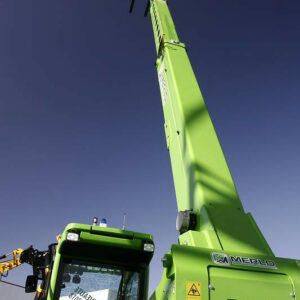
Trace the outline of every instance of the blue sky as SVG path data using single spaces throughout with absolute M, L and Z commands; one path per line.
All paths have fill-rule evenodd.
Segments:
M 151 269 L 150 291 L 159 283 L 162 270 L 160 259 L 177 240 L 175 221 L 177 213 L 170 163 L 164 136 L 162 110 L 154 62 L 156 57 L 150 20 L 142 18 L 146 1 L 137 1 L 134 15 L 128 15 L 129 1 L 63 0 L 41 1 L 1 0 L 0 5 L 0 104 L 0 201 L 1 207 L 0 230 L 0 254 L 19 247 L 24 248 L 32 244 L 38 249 L 45 249 L 69 222 L 91 223 L 93 216 L 106 217 L 111 227 L 122 227 L 123 212 L 127 214 L 128 229 L 154 234 L 156 252 Z M 299 214 L 300 150 L 299 132 L 300 58 L 300 6 L 298 1 L 289 0 L 201 1 L 168 1 L 180 38 L 187 46 L 189 55 L 246 212 L 251 211 L 276 256 L 299 258 L 300 246 L 298 230 L 300 226 Z M 30 267 L 23 267 L 10 273 L 8 280 L 22 284 Z

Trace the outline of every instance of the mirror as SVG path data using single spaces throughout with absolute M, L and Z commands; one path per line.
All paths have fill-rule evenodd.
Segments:
M 36 291 L 37 287 L 38 280 L 36 276 L 30 275 L 28 277 L 27 275 L 25 286 L 25 293 L 31 293 Z

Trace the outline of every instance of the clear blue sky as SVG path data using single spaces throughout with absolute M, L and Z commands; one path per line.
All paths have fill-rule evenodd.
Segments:
M 33 244 L 36 248 L 45 249 L 63 229 L 68 222 L 90 223 L 93 216 L 106 217 L 111 227 L 121 227 L 123 212 L 127 213 L 128 229 L 152 233 L 156 243 L 156 253 L 152 264 L 150 289 L 153 290 L 159 281 L 162 270 L 160 259 L 177 239 L 175 224 L 177 211 L 170 164 L 164 136 L 162 110 L 154 62 L 156 58 L 150 20 L 142 18 L 146 1 L 137 1 L 134 15 L 128 15 L 129 1 L 77 0 L 47 0 L 43 1 L 1 0 L 0 5 L 0 191 L 1 216 L 0 221 L 0 253 Z M 300 83 L 300 3 L 295 0 L 170 1 L 169 5 L 181 40 L 186 43 L 192 63 L 246 211 L 251 212 L 277 256 L 300 258 L 299 218 L 300 146 L 299 134 L 300 128 Z M 11 272 L 9 280 L 23 285 L 29 266 Z

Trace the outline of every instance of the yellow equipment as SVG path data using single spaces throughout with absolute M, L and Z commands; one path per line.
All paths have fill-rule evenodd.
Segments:
M 10 256 L 14 256 L 13 257 L 12 259 L 0 262 L 0 275 L 2 278 L 3 274 L 4 274 L 13 269 L 21 265 L 22 263 L 20 259 L 21 255 L 21 254 L 24 250 L 20 248 L 16 249 L 11 252 L 0 257 L 0 260 L 4 259 Z

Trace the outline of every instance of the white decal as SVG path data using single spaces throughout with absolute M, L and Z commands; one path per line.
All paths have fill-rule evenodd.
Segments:
M 164 106 L 167 100 L 168 94 L 167 88 L 167 84 L 165 76 L 165 70 L 164 63 L 162 63 L 159 70 L 158 75 L 159 82 L 161 94 L 162 99 L 162 103 Z
M 211 255 L 212 260 L 215 264 L 224 265 L 234 265 L 245 266 L 256 267 L 272 269 L 277 269 L 275 262 L 272 260 L 267 260 L 250 257 L 238 256 L 234 256 L 228 255 L 224 253 L 218 253 L 213 252 Z

